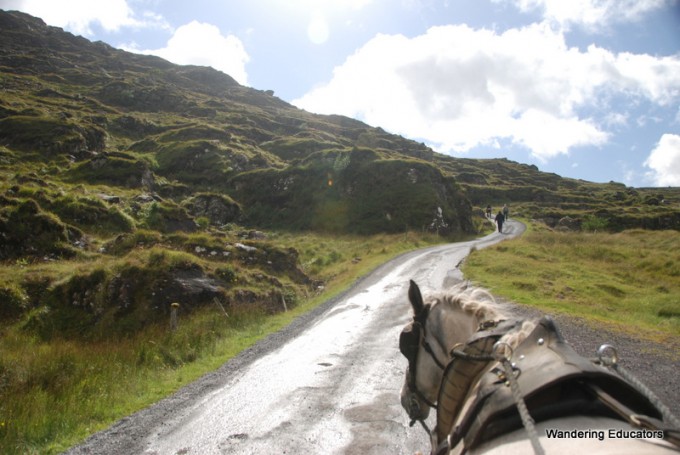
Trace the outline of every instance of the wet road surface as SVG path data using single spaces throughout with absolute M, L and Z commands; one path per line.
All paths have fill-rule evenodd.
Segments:
M 398 351 L 398 334 L 411 317 L 407 294 L 409 280 L 414 279 L 424 290 L 446 288 L 462 278 L 458 267 L 473 247 L 480 248 L 520 234 L 524 229 L 523 224 L 510 220 L 504 227 L 504 234 L 494 233 L 479 240 L 433 247 L 405 254 L 378 268 L 338 300 L 310 319 L 292 336 L 264 340 L 270 345 L 261 353 L 256 348 L 227 363 L 225 367 L 146 410 L 125 419 L 72 450 L 69 454 L 140 453 L 147 455 L 186 454 L 412 454 L 418 450 L 429 451 L 429 441 L 423 429 L 418 426 L 410 427 L 407 416 L 400 406 L 399 395 L 407 362 Z

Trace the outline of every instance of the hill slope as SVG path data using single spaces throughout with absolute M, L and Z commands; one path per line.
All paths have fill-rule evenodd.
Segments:
M 566 215 L 576 219 L 573 226 L 620 229 L 628 227 L 680 228 L 679 196 L 675 190 L 637 190 L 618 184 L 597 185 L 540 172 L 534 167 L 508 161 L 457 159 L 435 153 L 426 146 L 346 117 L 309 114 L 275 97 L 273 93 L 241 86 L 228 76 L 211 68 L 175 65 L 156 57 L 132 54 L 67 33 L 23 13 L 0 11 L 0 256 L 5 278 L 0 279 L 0 291 L 6 298 L 0 310 L 0 319 L 30 318 L 28 326 L 47 338 L 56 333 L 102 337 L 108 327 L 131 333 L 167 315 L 169 302 L 179 300 L 200 306 L 218 299 L 232 306 L 256 304 L 267 311 L 280 310 L 282 300 L 291 304 L 314 284 L 300 267 L 298 251 L 271 241 L 256 229 L 366 234 L 428 230 L 442 235 L 475 233 L 482 207 L 510 202 L 513 214 L 519 212 L 555 225 Z
M 23 162 L 48 170 L 49 177 L 73 184 L 106 185 L 117 188 L 117 193 L 133 190 L 151 192 L 180 203 L 198 191 L 231 195 L 240 205 L 239 222 L 272 227 L 305 229 L 318 228 L 355 232 L 400 231 L 411 228 L 420 229 L 432 223 L 441 208 L 444 224 L 454 231 L 471 231 L 470 211 L 459 188 L 435 166 L 423 160 L 433 156 L 430 148 L 344 117 L 311 115 L 276 98 L 273 94 L 241 86 L 230 77 L 210 68 L 174 65 L 156 57 L 131 54 L 63 32 L 27 15 L 9 12 L 0 16 L 2 46 L 0 64 L 4 90 L 0 106 L 0 132 L 4 147 L 2 151 L 6 163 Z M 364 206 L 366 191 L 373 195 L 382 187 L 406 189 L 383 208 L 380 199 Z M 353 171 L 381 175 L 375 188 L 358 188 Z M 335 224 L 317 220 L 329 209 L 336 217 L 345 212 L 348 218 Z M 330 192 L 316 191 L 332 180 L 335 184 Z M 422 191 L 417 187 L 427 185 L 438 190 Z
M 0 11 L 0 267 L 1 321 L 23 321 L 24 327 L 45 338 L 55 336 L 101 338 L 132 334 L 155 322 L 167 320 L 171 302 L 182 302 L 184 311 L 219 300 L 230 310 L 242 307 L 274 312 L 291 305 L 319 284 L 305 273 L 296 250 L 278 242 L 256 229 L 301 230 L 365 234 L 425 229 L 443 234 L 472 233 L 471 207 L 455 180 L 432 163 L 433 152 L 423 145 L 345 117 L 313 115 L 285 103 L 271 93 L 240 86 L 231 77 L 210 68 L 175 65 L 156 57 L 135 55 L 67 33 L 23 13 Z

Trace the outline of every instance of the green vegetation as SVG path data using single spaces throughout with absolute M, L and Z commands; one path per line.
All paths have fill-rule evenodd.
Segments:
M 555 232 L 539 225 L 535 225 L 520 238 L 472 253 L 463 268 L 466 277 L 488 288 L 494 293 L 510 300 L 539 308 L 550 313 L 563 313 L 583 318 L 595 324 L 626 332 L 636 337 L 677 344 L 680 340 L 680 302 L 677 297 L 680 293 L 680 237 L 676 231 L 655 231 L 631 230 L 615 234 L 591 233 Z
M 272 169 L 258 170 L 241 174 L 234 179 L 235 186 L 243 189 L 235 191 L 235 198 L 243 203 L 247 219 L 254 224 L 275 229 L 285 225 L 287 229 L 363 234 L 368 235 L 378 232 L 405 232 L 412 229 L 435 232 L 458 233 L 473 233 L 470 204 L 464 199 L 454 179 L 444 176 L 434 165 L 406 157 L 392 158 L 387 154 L 361 148 L 347 150 L 335 150 L 314 153 L 303 162 L 294 164 L 283 170 Z
M 555 174 L 540 172 L 536 166 L 518 163 L 503 159 L 474 160 L 470 159 L 458 159 L 453 161 L 435 154 L 433 162 L 445 173 L 454 177 L 474 207 L 480 217 L 488 203 L 496 210 L 504 204 L 509 204 L 513 215 L 541 221 L 550 227 L 565 230 L 579 230 L 603 232 L 619 232 L 630 229 L 680 230 L 680 188 L 631 188 L 616 182 L 602 184 L 564 178 Z
M 96 322 L 79 317 L 80 333 L 65 333 L 76 329 L 71 312 L 57 334 L 53 323 L 49 336 L 34 327 L 37 319 L 56 322 L 58 311 L 36 308 L 24 319 L 3 330 L 0 340 L 0 453 L 35 454 L 58 453 L 94 432 L 103 429 L 115 421 L 155 402 L 217 367 L 264 336 L 289 324 L 293 319 L 346 288 L 358 277 L 397 254 L 443 240 L 438 237 L 407 234 L 366 237 L 326 237 L 309 233 L 295 236 L 284 234 L 272 234 L 273 242 L 296 245 L 305 271 L 316 277 L 327 286 L 314 290 L 298 301 L 293 293 L 285 297 L 292 310 L 273 315 L 264 308 L 250 305 L 226 306 L 227 316 L 219 304 L 205 306 L 193 311 L 182 301 L 177 331 L 170 330 L 168 314 L 143 330 L 132 330 L 130 325 L 143 318 L 137 317 L 107 327 L 118 332 L 93 334 L 81 325 Z M 9 299 L 3 303 L 1 318 L 15 321 L 27 299 L 12 283 L 36 276 L 62 275 L 64 270 L 44 270 L 44 265 L 25 265 L 20 269 L 5 269 L 3 275 L 12 279 L 0 284 L 0 295 Z M 197 261 L 196 257 L 152 249 L 143 256 L 161 274 L 167 265 L 184 267 Z M 106 279 L 104 268 L 92 271 L 86 263 L 76 266 L 74 277 L 59 285 L 98 288 L 97 282 Z M 220 265 L 215 271 L 226 281 L 240 281 L 242 272 L 229 265 Z M 154 242 L 159 239 L 140 233 L 136 238 Z M 91 314 L 106 320 L 106 312 L 96 312 L 96 306 Z M 152 276 L 145 276 L 143 282 L 153 281 Z M 153 272 L 135 269 L 136 274 Z
M 451 241 L 493 228 L 483 217 L 483 206 L 510 203 L 511 217 L 520 215 L 542 221 L 527 238 L 472 255 L 468 273 L 517 300 L 593 318 L 646 334 L 653 328 L 668 338 L 678 334 L 676 231 L 680 230 L 680 188 L 634 189 L 618 183 L 598 184 L 568 179 L 508 160 L 469 160 L 440 155 L 426 146 L 346 117 L 315 115 L 293 107 L 268 92 L 241 86 L 227 75 L 210 68 L 174 65 L 156 57 L 135 55 L 59 31 L 23 13 L 0 11 L 0 43 L 12 52 L 0 52 L 0 318 L 0 453 L 55 453 L 119 418 L 155 401 L 222 363 L 244 348 L 352 283 L 355 279 L 396 254 L 435 242 Z M 171 303 L 180 302 L 180 327 L 169 331 Z M 543 231 L 546 225 L 561 232 Z
M 277 322 L 252 311 L 232 311 L 227 319 L 222 313 L 205 309 L 189 319 L 181 319 L 178 330 L 171 332 L 166 327 L 158 326 L 132 338 L 87 344 L 61 339 L 44 342 L 31 337 L 17 328 L 7 331 L 0 342 L 0 373 L 2 402 L 0 406 L 0 449 L 1 453 L 34 454 L 59 453 L 79 440 L 119 419 L 160 399 L 220 364 L 259 338 Z

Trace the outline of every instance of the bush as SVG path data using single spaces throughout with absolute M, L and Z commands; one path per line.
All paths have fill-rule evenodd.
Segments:
M 225 267 L 220 267 L 215 270 L 215 274 L 218 278 L 226 283 L 230 283 L 231 284 L 237 282 L 237 274 L 233 267 L 229 266 L 223 266 Z
M 604 231 L 608 230 L 609 226 L 609 220 L 592 215 L 588 215 L 584 217 L 581 225 L 583 230 L 591 232 L 595 232 Z

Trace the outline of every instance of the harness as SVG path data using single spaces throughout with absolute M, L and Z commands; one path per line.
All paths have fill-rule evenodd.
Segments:
M 589 360 L 579 355 L 566 343 L 551 317 L 543 317 L 528 337 L 508 356 L 497 352 L 499 338 L 522 323 L 516 320 L 487 323 L 464 345 L 458 345 L 451 350 L 451 359 L 445 367 L 436 406 L 426 402 L 437 409 L 437 426 L 431 433 L 434 454 L 447 454 L 456 446 L 462 454 L 478 446 L 483 442 L 525 426 L 530 435 L 533 423 L 567 415 L 589 414 L 618 418 L 640 428 L 662 430 L 666 440 L 680 447 L 680 433 L 676 419 L 650 391 L 638 391 L 639 387 L 616 368 L 616 359 Z M 415 367 L 410 371 L 409 388 L 415 385 Z M 532 442 L 537 453 L 543 452 L 534 434 Z M 423 330 L 422 325 L 418 328 L 418 343 L 422 343 Z M 416 341 L 407 337 L 408 344 Z M 417 350 L 413 362 L 417 360 Z
M 436 435 L 438 443 L 446 439 L 453 426 L 455 420 L 461 411 L 471 387 L 477 377 L 489 366 L 492 361 L 489 357 L 494 345 L 505 333 L 516 328 L 522 324 L 520 320 L 497 321 L 488 321 L 481 326 L 479 331 L 466 343 L 463 350 L 458 349 L 460 345 L 451 350 L 452 359 L 445 368 L 439 391 L 438 400 Z

